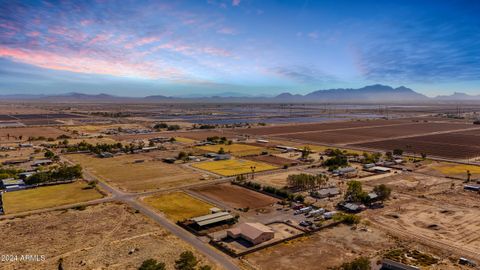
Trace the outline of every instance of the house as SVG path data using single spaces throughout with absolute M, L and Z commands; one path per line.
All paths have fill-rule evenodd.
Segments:
M 112 153 L 108 152 L 101 152 L 98 156 L 98 157 L 103 158 L 112 158 L 114 155 Z
M 231 159 L 231 155 L 227 154 L 218 154 L 215 158 L 214 156 L 214 160 L 227 160 Z
M 338 206 L 342 209 L 347 212 L 353 213 L 357 213 L 365 209 L 365 206 L 360 204 L 355 203 L 351 203 L 343 202 L 344 203 L 339 203 Z
M 18 177 L 21 179 L 25 179 L 31 176 L 37 172 L 35 171 L 26 171 L 28 172 L 23 172 L 18 174 Z
M 267 140 L 261 139 L 257 139 L 256 142 L 259 143 L 265 143 L 265 144 L 270 142 Z
M 311 196 L 321 199 L 325 198 L 332 197 L 336 196 L 340 194 L 340 190 L 336 187 L 331 187 L 327 188 L 324 188 L 317 191 L 311 193 Z
M 288 152 L 296 151 L 300 150 L 298 148 L 286 146 L 278 145 L 276 145 L 275 148 Z
M 387 173 L 391 172 L 391 169 L 386 167 L 379 166 L 375 166 L 370 168 L 367 170 L 377 173 Z
M 12 160 L 7 160 L 2 162 L 2 165 L 15 165 L 25 163 L 29 161 L 28 159 L 16 159 Z
M 49 165 L 53 163 L 53 161 L 49 159 L 43 159 L 39 160 L 35 160 L 32 165 L 34 167 Z
M 162 161 L 166 163 L 172 164 L 176 162 L 176 158 L 163 158 Z
M 334 174 L 343 175 L 349 174 L 353 174 L 356 173 L 356 169 L 353 167 L 343 167 L 345 168 L 340 168 L 336 170 L 333 171 Z
M 219 212 L 207 215 L 191 218 L 191 222 L 192 221 L 200 228 L 208 226 L 210 226 L 223 222 L 228 222 L 233 220 L 234 218 L 229 212 L 221 211 L 223 212 Z
M 388 259 L 383 259 L 382 262 L 382 266 L 381 270 L 419 270 L 420 268 L 413 266 L 411 266 L 398 262 Z
M 149 139 L 150 142 L 157 143 L 162 143 L 169 142 L 170 140 L 170 138 L 166 137 L 157 137 Z
M 216 153 L 210 152 L 212 153 L 205 153 L 204 156 L 208 158 L 214 158 L 219 155 Z
M 365 169 L 370 169 L 376 166 L 374 163 L 367 163 L 369 164 L 364 164 L 363 167 Z
M 265 242 L 274 238 L 274 231 L 269 227 L 260 223 L 243 223 L 237 227 L 232 229 L 227 230 L 227 235 L 232 238 L 236 239 L 241 238 L 249 242 L 254 245 L 257 245 L 261 243 Z
M 158 147 L 154 146 L 150 147 L 143 147 L 141 150 L 145 152 L 147 152 L 158 149 Z
M 33 147 L 33 144 L 29 143 L 21 143 L 20 142 L 19 147 L 24 148 L 28 148 Z

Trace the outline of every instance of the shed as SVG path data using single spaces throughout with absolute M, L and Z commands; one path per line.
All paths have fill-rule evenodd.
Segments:
M 53 161 L 49 159 L 42 159 L 40 160 L 35 160 L 32 165 L 32 166 L 37 167 L 35 166 L 40 166 L 49 165 L 53 163 Z
M 227 235 L 235 239 L 241 238 L 249 242 L 254 245 L 258 245 L 259 244 L 267 241 L 274 238 L 274 231 L 269 227 L 260 223 L 243 223 L 237 227 L 232 229 L 227 230 Z
M 228 212 L 223 211 L 225 212 L 219 212 L 207 215 L 196 217 L 191 219 L 194 223 L 200 227 L 202 227 L 212 225 L 216 223 L 228 221 L 234 219 L 234 217 Z
M 227 160 L 231 159 L 231 155 L 227 154 L 218 154 L 215 158 L 214 156 L 214 160 Z

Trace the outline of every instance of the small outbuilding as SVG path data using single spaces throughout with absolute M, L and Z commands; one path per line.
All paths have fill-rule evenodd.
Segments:
M 274 238 L 274 231 L 269 227 L 260 223 L 243 223 L 237 227 L 232 229 L 227 230 L 227 235 L 232 238 L 236 239 L 241 238 L 249 242 L 254 245 L 257 245 L 261 243 L 265 242 Z

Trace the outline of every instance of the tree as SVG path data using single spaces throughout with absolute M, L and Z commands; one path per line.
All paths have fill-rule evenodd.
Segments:
M 388 187 L 384 184 L 380 184 L 382 185 L 375 186 L 373 190 L 377 195 L 379 200 L 383 200 L 381 201 L 387 200 L 389 199 L 391 192 L 391 188 Z
M 203 265 L 199 267 L 198 270 L 210 270 L 213 268 L 211 266 L 207 265 Z
M 302 151 L 301 158 L 304 159 L 308 159 L 309 156 L 311 152 L 310 148 L 307 146 L 305 146 Z
M 178 160 L 185 160 L 187 157 L 187 153 L 182 151 L 180 152 L 179 153 L 177 157 Z
M 368 258 L 364 257 L 360 257 L 350 262 L 345 263 L 340 266 L 340 269 L 345 270 L 370 270 L 371 268 L 370 261 Z
M 146 259 L 139 268 L 139 270 L 166 270 L 165 263 L 161 262 L 158 262 L 154 259 Z
M 421 153 L 422 160 L 423 158 L 425 160 L 427 157 L 427 153 Z
M 218 150 L 218 154 L 225 154 L 225 151 L 223 147 L 222 147 Z
M 393 155 L 399 156 L 403 155 L 403 150 L 401 149 L 394 149 L 393 151 Z
M 44 155 L 45 158 L 52 159 L 55 155 L 52 151 L 48 150 L 47 150 Z
M 345 194 L 345 200 L 355 202 L 364 202 L 368 196 L 368 194 L 362 190 L 362 182 L 353 180 L 354 181 L 349 181 L 347 184 L 347 190 Z
M 198 263 L 198 261 L 194 255 L 191 251 L 186 251 L 181 253 L 179 259 L 175 261 L 175 269 L 180 270 L 194 270 L 196 266 Z
M 388 160 L 392 160 L 393 158 L 393 153 L 389 151 L 390 152 L 386 152 L 386 157 Z

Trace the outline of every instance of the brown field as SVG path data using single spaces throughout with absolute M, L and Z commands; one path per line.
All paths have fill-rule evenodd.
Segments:
M 304 237 L 271 247 L 246 256 L 247 261 L 259 269 L 327 269 L 341 265 L 342 263 L 350 261 L 360 256 L 370 256 L 381 250 L 384 250 L 394 246 L 394 241 L 377 229 L 372 228 L 368 228 L 368 231 L 354 230 L 344 225 L 340 225 L 332 228 L 323 230 L 308 237 Z
M 118 135 L 112 136 L 113 139 L 118 140 L 145 139 L 157 137 L 181 137 L 185 138 L 199 141 L 204 140 L 208 137 L 218 136 L 223 137 L 224 136 L 228 138 L 232 137 L 232 133 L 227 131 L 223 132 L 219 131 L 215 131 L 176 131 L 168 132 L 170 131 L 162 132 L 157 132 L 146 134 L 122 135 Z
M 59 259 L 63 258 L 63 269 L 137 269 L 145 259 L 154 258 L 167 264 L 168 269 L 173 269 L 172 265 L 182 251 L 191 250 L 202 260 L 202 264 L 207 264 L 206 259 L 197 253 L 189 245 L 172 235 L 149 219 L 140 214 L 136 214 L 127 206 L 116 204 L 103 204 L 88 207 L 82 211 L 72 209 L 38 214 L 16 219 L 0 220 L 0 231 L 9 237 L 3 237 L 0 247 L 0 254 L 32 254 L 45 255 L 46 260 L 42 262 L 1 262 L 1 269 L 57 269 Z M 132 255 L 128 252 L 135 249 Z
M 20 127 L 16 128 L 0 128 L 0 142 L 10 142 L 19 141 L 19 136 L 23 136 L 22 140 L 25 141 L 30 137 L 38 137 L 42 136 L 46 138 L 55 138 L 63 134 L 67 134 L 67 133 L 57 128 L 51 127 Z M 12 137 L 8 140 L 8 134 Z
M 98 177 L 124 190 L 133 191 L 143 191 L 155 189 L 163 189 L 188 185 L 189 184 L 200 182 L 201 175 L 191 169 L 175 164 L 166 164 L 160 160 L 168 153 L 156 151 L 146 154 L 122 155 L 111 158 L 100 159 L 90 155 L 76 154 L 65 156 L 70 160 L 81 165 L 84 169 Z M 140 163 L 135 163 L 136 160 L 145 160 Z M 175 152 L 170 154 L 175 157 Z
M 402 120 L 366 120 L 362 121 L 346 121 L 342 122 L 320 123 L 306 124 L 290 125 L 280 126 L 264 127 L 245 129 L 240 129 L 235 132 L 243 134 L 260 135 L 270 135 L 291 133 L 300 132 L 308 132 L 323 131 L 343 129 L 358 128 L 374 126 L 394 125 L 396 124 L 407 123 L 410 121 Z
M 435 123 L 407 123 L 403 124 L 378 127 L 372 127 L 358 128 L 340 131 L 331 131 L 311 132 L 281 135 L 281 137 L 289 138 L 298 140 L 302 140 L 320 143 L 333 144 L 340 144 L 353 143 L 379 139 L 385 139 L 403 136 L 421 135 L 427 133 L 450 131 L 471 128 L 475 128 L 475 126 L 470 124 Z
M 245 157 L 245 159 L 247 159 L 255 161 L 263 162 L 278 166 L 289 165 L 289 166 L 293 163 L 300 163 L 300 162 L 295 160 L 281 157 L 272 155 L 261 155 L 257 156 L 253 156 Z
M 410 153 L 427 153 L 428 155 L 448 158 L 459 159 L 474 158 L 480 156 L 480 146 L 478 145 L 480 130 L 471 131 L 422 136 L 400 139 L 385 140 L 367 143 L 355 144 L 353 146 L 369 148 L 373 149 L 390 150 L 398 148 Z
M 272 204 L 278 201 L 278 199 L 253 191 L 237 186 L 229 184 L 222 184 L 220 185 L 215 185 L 193 189 L 194 191 L 199 193 L 205 196 L 218 201 L 223 202 L 231 207 L 236 208 L 243 208 L 248 207 L 253 209 L 258 208 L 264 207 Z

